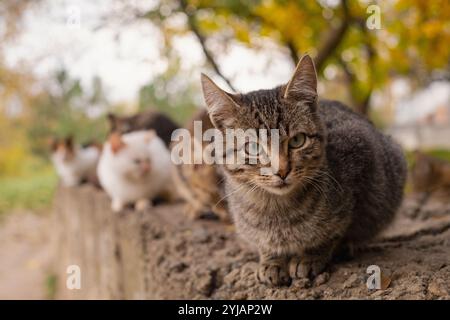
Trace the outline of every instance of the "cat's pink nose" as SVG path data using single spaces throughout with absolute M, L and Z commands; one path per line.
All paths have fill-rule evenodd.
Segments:
M 282 155 L 280 155 L 279 158 L 279 166 L 278 170 L 276 174 L 282 179 L 284 180 L 286 178 L 290 171 L 290 166 L 289 161 L 286 156 Z
M 284 180 L 288 175 L 290 171 L 291 170 L 279 170 L 277 173 L 277 174 L 280 178 Z
M 145 163 L 145 162 L 141 164 L 141 169 L 143 173 L 148 173 L 150 170 L 150 165 L 149 163 Z
M 283 165 L 282 167 L 281 165 L 277 173 L 275 174 L 277 175 L 282 179 L 284 180 L 288 175 L 290 171 L 290 169 L 289 165 Z

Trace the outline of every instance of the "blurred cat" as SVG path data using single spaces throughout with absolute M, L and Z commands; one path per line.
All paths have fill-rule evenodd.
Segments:
M 52 149 L 51 159 L 56 169 L 58 175 L 63 185 L 69 187 L 78 185 L 84 182 L 91 182 L 97 185 L 96 170 L 100 154 L 100 147 L 93 145 L 89 145 L 82 147 L 74 144 L 72 136 L 62 140 L 58 139 L 54 139 L 51 144 L 51 151 Z
M 411 181 L 414 192 L 429 194 L 434 193 L 435 196 L 442 196 L 441 198 L 447 198 L 447 202 L 450 194 L 450 163 L 446 161 L 430 156 L 417 150 L 414 154 L 414 164 L 411 170 Z
M 224 221 L 229 220 L 229 216 L 227 212 L 226 203 L 226 199 L 223 199 L 223 178 L 217 166 L 203 163 L 201 164 L 183 164 L 173 166 L 172 174 L 178 194 L 185 200 L 186 204 L 184 209 L 187 216 L 192 219 L 195 219 L 209 216 L 211 213 Z M 200 110 L 188 123 L 187 128 L 190 132 L 192 137 L 192 148 L 194 143 L 193 139 L 194 121 L 201 121 L 203 132 L 213 127 L 206 110 Z M 200 142 L 205 146 L 206 142 Z
M 105 143 L 98 167 L 98 174 L 101 185 L 112 199 L 112 209 L 116 212 L 121 211 L 128 204 L 134 204 L 137 210 L 143 210 L 152 205 L 152 200 L 166 191 L 171 185 L 170 172 L 171 164 L 169 152 L 164 143 L 156 134 L 153 130 L 131 132 L 123 135 L 117 133 L 110 134 L 109 140 Z
M 147 110 L 131 116 L 118 116 L 112 113 L 107 114 L 110 126 L 110 132 L 117 132 L 122 134 L 136 131 L 153 129 L 156 133 L 164 142 L 168 147 L 171 141 L 171 135 L 173 131 L 180 127 L 175 122 L 165 115 L 159 112 L 152 110 Z
M 378 130 L 365 118 L 336 101 L 318 100 L 316 71 L 312 60 L 307 54 L 300 61 L 291 79 L 287 84 L 268 90 L 260 90 L 242 94 L 231 94 L 222 90 L 207 77 L 202 74 L 202 87 L 211 120 L 215 127 L 223 132 L 229 129 L 278 129 L 274 141 L 269 137 L 279 150 L 274 152 L 268 147 L 253 141 L 226 150 L 226 153 L 244 154 L 248 157 L 267 158 L 271 160 L 269 164 L 261 163 L 224 164 L 225 184 L 229 208 L 239 234 L 257 249 L 260 255 L 260 265 L 256 272 L 257 280 L 270 285 L 286 285 L 294 278 L 314 277 L 321 273 L 341 246 L 360 244 L 376 236 L 393 218 L 402 201 L 406 172 L 406 164 L 401 148 Z

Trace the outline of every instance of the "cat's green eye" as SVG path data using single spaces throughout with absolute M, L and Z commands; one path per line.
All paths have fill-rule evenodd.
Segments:
M 262 147 L 256 142 L 252 141 L 245 143 L 245 152 L 248 156 L 252 157 L 256 157 L 260 156 L 264 154 L 264 151 Z
M 289 147 L 294 148 L 299 148 L 303 146 L 305 144 L 306 140 L 306 136 L 304 133 L 300 133 L 291 138 L 290 139 L 288 143 L 289 143 Z

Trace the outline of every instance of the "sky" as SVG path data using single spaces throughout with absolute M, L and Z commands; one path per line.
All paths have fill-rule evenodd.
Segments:
M 412 94 L 408 90 L 403 98 L 399 102 L 396 109 L 396 121 L 398 125 L 405 125 L 412 124 L 418 118 L 424 118 L 435 111 L 438 107 L 445 107 L 450 108 L 450 83 L 445 81 L 437 81 L 432 83 L 426 88 Z
M 166 70 L 168 61 L 160 54 L 161 44 L 161 35 L 159 29 L 147 21 L 134 22 L 129 24 L 109 23 L 105 25 L 103 17 L 119 16 L 122 20 L 127 17 L 122 1 L 100 0 L 93 1 L 85 0 L 42 0 L 41 4 L 26 13 L 22 33 L 4 48 L 7 64 L 13 67 L 29 66 L 35 76 L 43 80 L 51 78 L 55 71 L 62 67 L 66 68 L 73 77 L 80 79 L 83 87 L 88 89 L 94 76 L 100 76 L 108 98 L 113 102 L 132 102 L 136 100 L 139 88 L 149 82 L 152 78 Z M 248 91 L 263 88 L 269 88 L 287 81 L 294 67 L 286 53 L 281 51 L 274 45 L 269 44 L 268 49 L 257 53 L 240 45 L 233 45 L 226 54 L 218 54 L 216 58 L 223 72 L 232 80 L 234 86 L 240 91 Z M 182 66 L 187 69 L 198 67 L 198 74 L 200 79 L 200 72 L 205 72 L 226 89 L 225 83 L 209 69 L 204 68 L 204 55 L 194 35 L 189 34 L 176 40 L 174 46 L 183 56 Z M 156 5 L 154 0 L 135 0 L 124 2 L 136 8 L 149 9 Z

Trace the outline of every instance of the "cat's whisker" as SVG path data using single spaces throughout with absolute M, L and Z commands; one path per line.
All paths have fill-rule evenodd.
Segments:
M 306 177 L 302 177 L 308 182 L 309 182 L 312 187 L 318 191 L 325 200 L 326 202 L 330 202 L 329 201 L 328 197 L 327 197 L 325 192 L 318 182 L 313 178 L 308 176 L 304 176 Z
M 331 179 L 331 182 L 335 182 L 334 183 L 340 190 L 340 192 L 342 192 L 344 191 L 340 183 L 338 182 L 336 178 L 335 178 L 329 173 L 325 171 L 320 171 L 319 170 L 318 175 L 323 176 L 325 176 Z M 338 191 L 337 189 L 336 191 Z
M 234 190 L 223 197 L 213 206 L 216 206 L 229 197 L 233 194 L 247 186 L 246 184 L 243 184 L 241 185 Z
M 225 181 L 226 177 L 224 176 L 219 180 L 217 182 L 218 186 L 219 185 L 223 183 Z
M 337 250 L 339 243 L 350 240 L 360 242 L 369 240 L 375 236 L 390 222 L 401 203 L 407 168 L 401 149 L 388 139 L 367 120 L 336 101 L 318 100 L 316 72 L 312 58 L 305 55 L 300 61 L 292 77 L 286 85 L 269 90 L 260 90 L 244 94 L 231 95 L 221 89 L 206 76 L 202 76 L 202 88 L 210 119 L 217 129 L 277 129 L 277 135 L 270 131 L 271 153 L 278 152 L 279 175 L 261 176 L 261 166 L 245 164 L 237 168 L 225 166 L 227 195 L 219 201 L 227 200 L 238 233 L 260 251 L 260 267 L 257 272 L 257 278 L 267 284 L 275 286 L 287 284 L 290 275 L 296 279 L 300 262 L 307 276 L 316 276 L 322 272 Z M 249 146 L 243 149 L 247 154 L 253 149 Z M 288 172 L 289 176 L 284 185 L 283 178 Z M 282 148 L 272 149 L 273 143 Z M 375 179 L 381 176 L 390 179 Z M 372 175 L 366 175 L 368 169 Z

